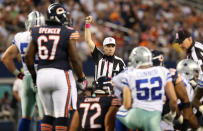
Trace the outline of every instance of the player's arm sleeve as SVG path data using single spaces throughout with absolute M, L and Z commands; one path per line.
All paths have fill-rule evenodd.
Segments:
M 70 35 L 70 39 L 74 40 L 78 40 L 80 36 L 79 32 L 75 30 L 73 30 Z
M 203 44 L 202 44 L 198 42 L 196 43 L 195 43 L 194 47 L 195 45 L 195 50 L 196 51 L 192 52 L 192 56 L 193 60 L 197 62 L 199 65 L 201 69 L 201 72 L 203 72 Z
M 126 67 L 126 66 L 123 60 L 121 58 L 120 63 L 120 71 L 119 72 L 123 71 Z
M 94 59 L 95 64 L 98 64 L 99 60 L 103 57 L 103 53 L 95 46 L 95 47 L 92 53 L 93 61 Z
M 170 72 L 167 70 L 166 71 L 166 83 L 169 82 L 173 81 L 172 80 L 172 77 Z
M 198 81 L 198 87 L 203 89 L 203 73 L 201 74 L 199 74 Z
M 121 99 L 120 99 L 116 97 L 112 97 L 111 105 L 114 106 L 121 106 Z
M 125 69 L 124 71 L 113 77 L 112 81 L 115 89 L 116 88 L 117 88 L 122 91 L 124 86 L 129 86 L 129 83 L 128 78 L 126 74 Z

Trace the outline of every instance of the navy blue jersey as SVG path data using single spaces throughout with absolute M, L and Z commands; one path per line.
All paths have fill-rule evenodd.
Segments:
M 81 126 L 83 130 L 101 130 L 101 131 L 105 130 L 104 123 L 105 116 L 108 111 L 110 106 L 113 105 L 115 106 L 120 105 L 120 100 L 117 98 L 110 96 L 104 96 L 100 97 L 82 97 L 78 103 L 78 109 L 80 120 Z
M 70 38 L 71 39 L 78 39 L 79 35 L 79 33 L 72 28 L 66 26 L 54 25 L 51 26 L 45 26 L 37 27 L 32 29 L 32 38 L 34 42 L 37 46 L 38 54 L 39 58 L 39 62 L 38 69 L 47 68 L 54 68 L 66 70 L 70 69 L 69 58 L 69 54 L 67 50 Z

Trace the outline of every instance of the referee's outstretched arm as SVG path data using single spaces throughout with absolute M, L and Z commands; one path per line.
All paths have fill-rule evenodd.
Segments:
M 95 45 L 93 41 L 92 41 L 90 29 L 90 24 L 91 24 L 93 20 L 92 16 L 88 16 L 87 18 L 86 16 L 85 23 L 85 40 L 87 43 L 89 47 L 91 52 L 93 52 L 93 51 L 95 47 Z

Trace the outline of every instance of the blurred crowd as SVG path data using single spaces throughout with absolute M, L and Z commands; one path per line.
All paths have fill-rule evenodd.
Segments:
M 175 33 L 179 28 L 184 28 L 189 30 L 197 41 L 203 42 L 203 22 L 202 24 L 203 17 L 201 13 L 195 9 L 184 4 L 178 4 L 176 0 L 155 0 L 151 1 L 147 0 L 56 0 L 54 1 L 63 3 L 71 13 L 73 20 L 73 26 L 79 31 L 81 36 L 77 44 L 78 49 L 82 60 L 85 61 L 91 58 L 91 55 L 88 47 L 84 40 L 84 17 L 91 14 L 94 18 L 94 24 L 92 24 L 91 29 L 93 39 L 97 46 L 102 48 L 103 39 L 107 36 L 112 36 L 116 39 L 117 47 L 117 55 L 127 61 L 129 52 L 133 47 L 141 45 L 145 46 L 151 49 L 157 49 L 164 52 L 167 60 L 173 61 L 177 61 L 185 55 L 183 51 L 175 44 L 173 44 Z M 25 30 L 24 23 L 28 14 L 33 10 L 37 10 L 41 12 L 46 16 L 46 11 L 49 4 L 50 4 L 48 0 L 0 0 L 0 54 L 10 45 L 15 33 Z
M 14 113 L 14 109 L 12 105 L 12 102 L 9 92 L 5 91 L 7 92 L 4 92 L 4 97 L 0 99 L 0 120 L 9 120 L 13 119 Z

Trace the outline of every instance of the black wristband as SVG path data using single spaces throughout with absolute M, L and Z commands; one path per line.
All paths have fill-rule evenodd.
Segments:
M 182 103 L 182 108 L 185 109 L 183 108 L 187 108 L 191 107 L 191 106 L 190 102 L 186 102 L 188 103 Z

